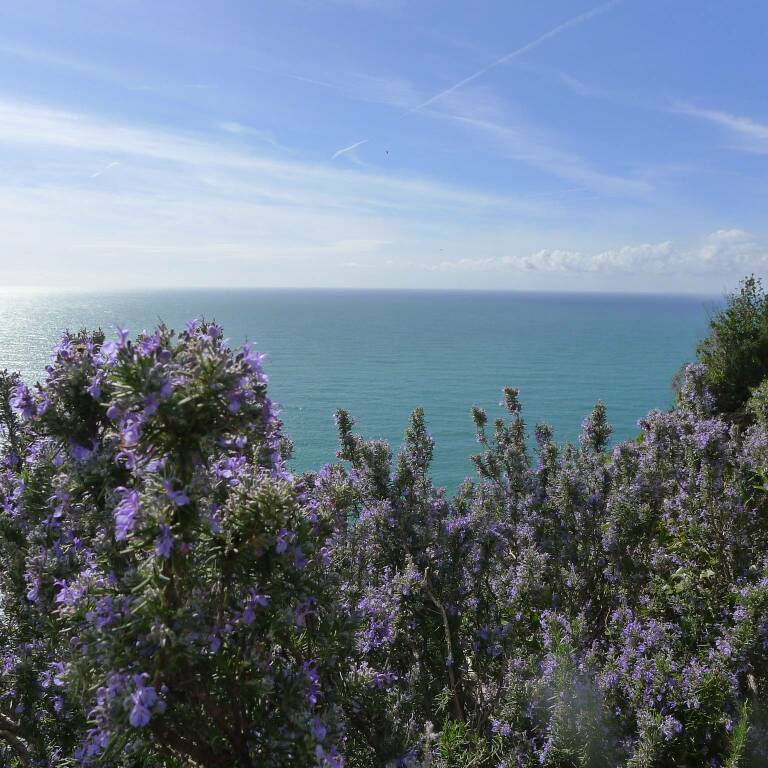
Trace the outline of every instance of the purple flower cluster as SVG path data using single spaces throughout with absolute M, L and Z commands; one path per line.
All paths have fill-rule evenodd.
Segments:
M 335 636 L 346 620 L 336 605 L 333 585 L 318 582 L 328 558 L 318 551 L 333 531 L 310 502 L 304 486 L 287 471 L 289 444 L 283 437 L 276 409 L 267 396 L 263 357 L 250 346 L 231 351 L 218 325 L 194 321 L 179 335 L 163 326 L 132 339 L 122 328 L 114 342 L 98 334 L 66 334 L 54 352 L 45 380 L 34 388 L 0 376 L 0 429 L 14 441 L 1 447 L 0 484 L 0 555 L 11 568 L 0 576 L 0 634 L 9 651 L 0 679 L 0 696 L 12 701 L 20 740 L 7 750 L 25 749 L 37 764 L 50 764 L 54 753 L 86 765 L 118 765 L 122 751 L 140 764 L 157 764 L 172 755 L 177 763 L 207 765 L 296 764 L 342 766 L 343 713 L 327 689 L 340 653 L 323 635 Z M 26 649 L 13 638 L 40 638 Z M 0 763 L 7 756 L 0 736 Z

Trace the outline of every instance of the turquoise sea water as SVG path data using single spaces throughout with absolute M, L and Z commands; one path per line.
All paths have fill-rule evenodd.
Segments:
M 338 406 L 350 410 L 363 434 L 399 444 L 410 410 L 423 405 L 436 445 L 434 480 L 453 489 L 472 469 L 468 457 L 477 450 L 469 407 L 475 404 L 488 408 L 490 418 L 500 415 L 501 388 L 506 384 L 520 388 L 526 423 L 549 422 L 560 441 L 577 439 L 580 422 L 599 398 L 606 403 L 616 440 L 636 435 L 638 419 L 651 409 L 672 403 L 671 378 L 681 364 L 692 359 L 697 339 L 703 335 L 717 299 L 704 297 L 453 292 L 203 290 L 193 291 L 93 293 L 0 292 L 0 368 L 19 370 L 28 381 L 41 377 L 51 349 L 63 328 L 100 327 L 111 333 L 118 324 L 134 332 L 153 326 L 159 318 L 176 328 L 195 316 L 218 320 L 233 344 L 250 338 L 267 354 L 271 396 L 282 405 L 287 431 L 296 444 L 295 469 L 314 468 L 334 459 L 337 441 L 332 413 Z

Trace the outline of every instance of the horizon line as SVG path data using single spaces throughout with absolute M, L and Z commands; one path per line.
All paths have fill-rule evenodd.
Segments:
M 39 294 L 50 293 L 73 294 L 146 294 L 196 292 L 253 292 L 258 291 L 322 293 L 424 293 L 481 294 L 520 294 L 602 296 L 650 296 L 722 298 L 730 292 L 725 288 L 718 292 L 696 291 L 668 291 L 613 289 L 557 289 L 543 288 L 421 287 L 311 286 L 250 285 L 230 286 L 153 286 L 149 287 L 127 286 L 56 286 L 6 285 L 0 287 L 0 296 L 14 293 Z

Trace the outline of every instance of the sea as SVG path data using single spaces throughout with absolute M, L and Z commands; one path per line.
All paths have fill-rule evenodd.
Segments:
M 530 434 L 540 421 L 552 425 L 558 442 L 577 441 L 581 422 L 599 399 L 606 404 L 615 442 L 638 434 L 638 420 L 653 408 L 668 409 L 673 401 L 672 378 L 682 365 L 694 359 L 696 345 L 723 300 L 713 296 L 697 296 L 435 291 L 289 290 L 260 289 L 87 292 L 0 289 L 0 369 L 18 370 L 30 383 L 43 377 L 51 349 L 64 329 L 101 328 L 110 336 L 118 325 L 137 333 L 162 321 L 175 328 L 196 317 L 218 321 L 233 346 L 250 339 L 267 356 L 270 396 L 281 405 L 284 425 L 296 448 L 292 466 L 299 472 L 336 461 L 337 440 L 333 415 L 337 408 L 346 408 L 356 420 L 356 429 L 367 438 L 385 438 L 398 447 L 412 409 L 423 406 L 436 447 L 432 474 L 436 483 L 451 490 L 474 471 L 469 458 L 478 449 L 470 412 L 474 404 L 486 409 L 490 419 L 502 415 L 501 396 L 504 385 L 518 388 Z

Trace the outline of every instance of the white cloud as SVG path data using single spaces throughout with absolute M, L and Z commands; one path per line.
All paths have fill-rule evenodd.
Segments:
M 722 229 L 709 234 L 693 245 L 680 246 L 671 241 L 630 245 L 593 252 L 563 249 L 543 249 L 523 255 L 508 255 L 497 257 L 465 258 L 440 262 L 437 269 L 448 271 L 520 271 L 550 273 L 657 274 L 662 275 L 689 274 L 720 274 L 724 275 L 743 274 L 751 270 L 763 270 L 768 268 L 768 241 L 758 239 L 739 229 Z

